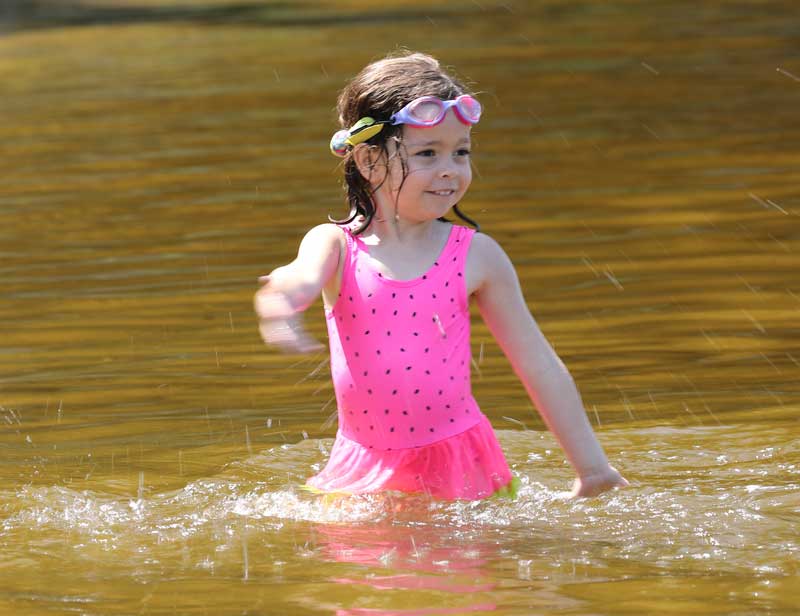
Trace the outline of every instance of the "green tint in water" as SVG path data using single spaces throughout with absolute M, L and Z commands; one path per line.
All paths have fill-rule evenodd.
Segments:
M 302 5 L 261 2 L 109 2 L 53 3 L 58 28 L 18 11 L 15 19 L 37 29 L 6 29 L 0 41 L 0 154 L 10 172 L 0 176 L 0 423 L 0 607 L 18 613 L 621 614 L 793 614 L 798 603 L 798 404 L 800 286 L 797 109 L 800 105 L 791 3 L 725 5 L 514 3 L 388 3 L 380 11 L 358 1 Z M 337 91 L 363 64 L 398 45 L 431 51 L 477 82 L 487 112 L 474 133 L 476 178 L 463 206 L 510 252 L 535 315 L 574 375 L 603 442 L 634 488 L 580 504 L 561 500 L 572 474 L 483 326 L 475 324 L 475 390 L 524 486 L 517 501 L 449 504 L 390 498 L 319 499 L 296 487 L 325 460 L 335 409 L 324 356 L 287 359 L 261 347 L 250 306 L 256 276 L 291 258 L 304 229 L 342 211 L 336 162 L 327 152 Z M 315 307 L 308 326 L 322 337 L 325 323 Z

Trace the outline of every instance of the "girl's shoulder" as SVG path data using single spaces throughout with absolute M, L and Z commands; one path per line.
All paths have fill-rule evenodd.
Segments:
M 314 256 L 315 260 L 323 260 L 334 259 L 338 262 L 346 250 L 346 243 L 345 232 L 340 226 L 333 223 L 323 223 L 313 227 L 306 232 L 300 243 L 299 253 Z
M 330 244 L 339 243 L 344 241 L 346 231 L 343 227 L 334 223 L 321 223 L 309 229 L 305 234 L 303 241 L 309 241 L 320 242 L 326 245 Z
M 466 266 L 472 289 L 479 289 L 486 282 L 492 278 L 502 278 L 515 275 L 513 264 L 503 248 L 494 238 L 482 232 L 474 232 L 467 258 Z
M 364 221 L 359 217 L 349 223 L 342 223 L 330 222 L 318 224 L 307 231 L 306 235 L 311 235 L 318 239 L 327 239 L 331 240 L 335 238 L 343 242 L 346 235 L 355 235 L 361 227 Z
M 478 259 L 484 262 L 495 262 L 507 257 L 506 253 L 497 241 L 487 234 L 480 231 L 476 231 L 473 236 L 470 247 L 469 257 Z

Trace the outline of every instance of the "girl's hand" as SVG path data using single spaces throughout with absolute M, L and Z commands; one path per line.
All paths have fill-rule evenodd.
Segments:
M 325 347 L 312 337 L 305 331 L 300 314 L 296 311 L 286 295 L 280 292 L 270 290 L 265 286 L 255 296 L 255 309 L 259 319 L 259 331 L 265 343 L 290 353 L 307 353 L 320 351 Z M 266 286 L 270 281 L 270 276 L 262 276 L 258 281 Z
M 605 471 L 603 471 L 575 479 L 572 491 L 569 496 L 571 498 L 591 497 L 615 488 L 623 488 L 629 486 L 629 482 L 621 476 L 621 475 L 616 469 L 609 465 Z
M 288 353 L 307 353 L 318 352 L 324 349 L 324 346 L 305 331 L 300 314 L 287 317 L 261 319 L 259 323 L 259 331 L 266 344 L 277 347 L 281 350 Z

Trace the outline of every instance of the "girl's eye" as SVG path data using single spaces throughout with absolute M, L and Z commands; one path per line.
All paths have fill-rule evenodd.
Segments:
M 427 157 L 434 156 L 435 154 L 434 150 L 429 149 L 428 150 L 424 150 L 417 153 L 418 156 L 423 156 Z
M 470 156 L 471 152 L 469 149 L 461 149 L 456 153 L 460 156 Z

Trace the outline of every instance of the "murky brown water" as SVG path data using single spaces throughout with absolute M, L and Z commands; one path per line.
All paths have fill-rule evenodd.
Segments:
M 417 614 L 794 614 L 799 603 L 800 385 L 800 189 L 800 65 L 793 3 L 492 2 L 404 3 L 329 2 L 325 3 L 107 1 L 103 11 L 62 2 L 20 27 L 21 11 L 0 35 L 0 280 L 0 548 L 0 608 L 8 613 Z M 324 357 L 285 357 L 262 348 L 250 306 L 257 276 L 290 259 L 305 228 L 342 211 L 335 158 L 327 154 L 336 92 L 359 67 L 398 45 L 430 51 L 477 83 L 487 111 L 475 133 L 476 180 L 463 206 L 511 253 L 536 318 L 574 374 L 604 445 L 635 487 L 591 501 L 564 503 L 571 472 L 484 328 L 475 326 L 476 392 L 524 486 L 519 500 L 447 505 L 368 498 L 332 503 L 303 494 L 295 487 L 323 462 L 335 428 L 328 419 L 335 410 Z M 324 335 L 320 307 L 308 314 L 311 331 Z

